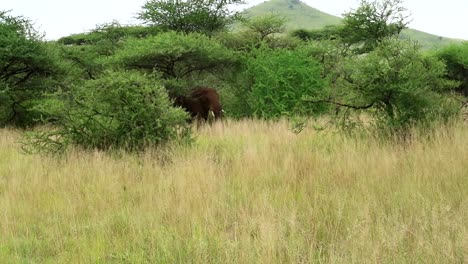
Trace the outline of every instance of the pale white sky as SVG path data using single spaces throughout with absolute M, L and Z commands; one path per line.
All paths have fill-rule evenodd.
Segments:
M 123 24 L 135 24 L 141 22 L 134 18 L 146 0 L 0 0 L 0 10 L 12 10 L 12 15 L 22 15 L 31 19 L 39 30 L 46 33 L 46 39 L 55 39 L 75 33 L 80 33 L 93 29 L 97 25 L 116 20 Z M 405 0 L 404 5 L 411 13 L 412 22 L 409 27 L 441 36 L 468 40 L 468 0 L 446 0 L 442 1 L 430 0 Z M 345 12 L 358 7 L 359 0 L 302 0 L 313 7 L 330 14 L 340 16 Z M 261 3 L 265 0 L 249 0 L 249 5 Z

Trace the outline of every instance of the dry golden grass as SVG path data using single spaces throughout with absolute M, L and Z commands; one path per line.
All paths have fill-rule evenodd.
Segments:
M 410 144 L 394 144 L 373 139 L 343 137 L 336 133 L 307 130 L 298 135 L 291 132 L 285 122 L 240 121 L 206 127 L 197 132 L 196 143 L 191 147 L 181 147 L 165 152 L 155 150 L 139 155 L 110 156 L 100 152 L 74 151 L 60 158 L 20 154 L 18 143 L 20 132 L 0 129 L 0 263 L 302 263 L 466 263 L 468 259 L 468 127 L 461 125 L 439 129 L 431 139 L 416 137 Z

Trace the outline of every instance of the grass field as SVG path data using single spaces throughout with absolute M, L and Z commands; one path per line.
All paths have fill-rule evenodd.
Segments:
M 468 126 L 462 125 L 440 129 L 429 139 L 416 136 L 411 143 L 398 144 L 371 138 L 349 138 L 333 132 L 317 132 L 309 128 L 298 135 L 291 132 L 285 122 L 234 121 L 199 130 L 193 147 L 181 147 L 163 151 L 149 151 L 140 155 L 111 156 L 100 152 L 72 151 L 61 159 L 21 154 L 19 144 L 20 132 L 7 129 L 0 130 L 0 263 L 468 263 Z

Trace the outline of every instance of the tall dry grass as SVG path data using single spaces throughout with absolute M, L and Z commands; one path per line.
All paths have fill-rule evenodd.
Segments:
M 171 150 L 152 150 L 140 155 L 126 155 L 115 157 L 99 152 L 74 151 L 60 158 L 21 154 L 17 142 L 21 133 L 11 130 L 0 130 L 0 263 L 276 263 L 466 263 L 468 259 L 468 127 L 461 125 L 438 129 L 431 138 L 415 137 L 410 143 L 398 144 L 371 138 L 349 138 L 333 132 L 316 132 L 309 129 L 298 135 L 292 133 L 285 122 L 240 121 L 214 125 L 198 131 L 195 144 L 191 147 L 178 147 Z

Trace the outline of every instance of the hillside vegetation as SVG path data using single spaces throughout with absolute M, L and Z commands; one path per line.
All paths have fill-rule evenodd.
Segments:
M 298 0 L 269 0 L 245 10 L 246 17 L 255 17 L 271 13 L 286 18 L 286 26 L 288 31 L 299 29 L 313 30 L 322 28 L 329 25 L 339 25 L 342 19 L 340 17 L 334 16 L 318 10 Z M 413 29 L 405 29 L 402 33 L 402 38 L 409 38 L 417 41 L 425 48 L 429 49 L 442 47 L 454 43 L 459 43 L 461 40 L 442 37 Z
M 259 16 L 271 13 L 285 18 L 286 20 L 286 26 L 288 30 L 301 29 L 299 28 L 312 29 L 322 29 L 324 26 L 337 24 L 340 22 L 341 18 L 334 16 L 318 10 L 298 0 L 270 0 L 254 6 L 244 11 L 246 16 L 250 18 Z
M 298 135 L 293 133 L 286 122 L 266 122 L 245 120 L 205 127 L 196 134 L 196 143 L 190 148 L 175 148 L 165 151 L 149 150 L 139 155 L 124 154 L 116 158 L 102 152 L 72 151 L 60 159 L 20 154 L 18 143 L 20 132 L 12 130 L 0 129 L 0 218 L 0 259 L 5 263 L 123 263 L 427 263 L 463 263 L 467 262 L 468 232 L 468 168 L 465 161 L 468 156 L 468 127 L 460 125 L 438 129 L 430 139 L 416 134 L 413 141 L 403 144 L 384 142 L 372 137 L 344 137 L 337 133 L 308 130 Z

